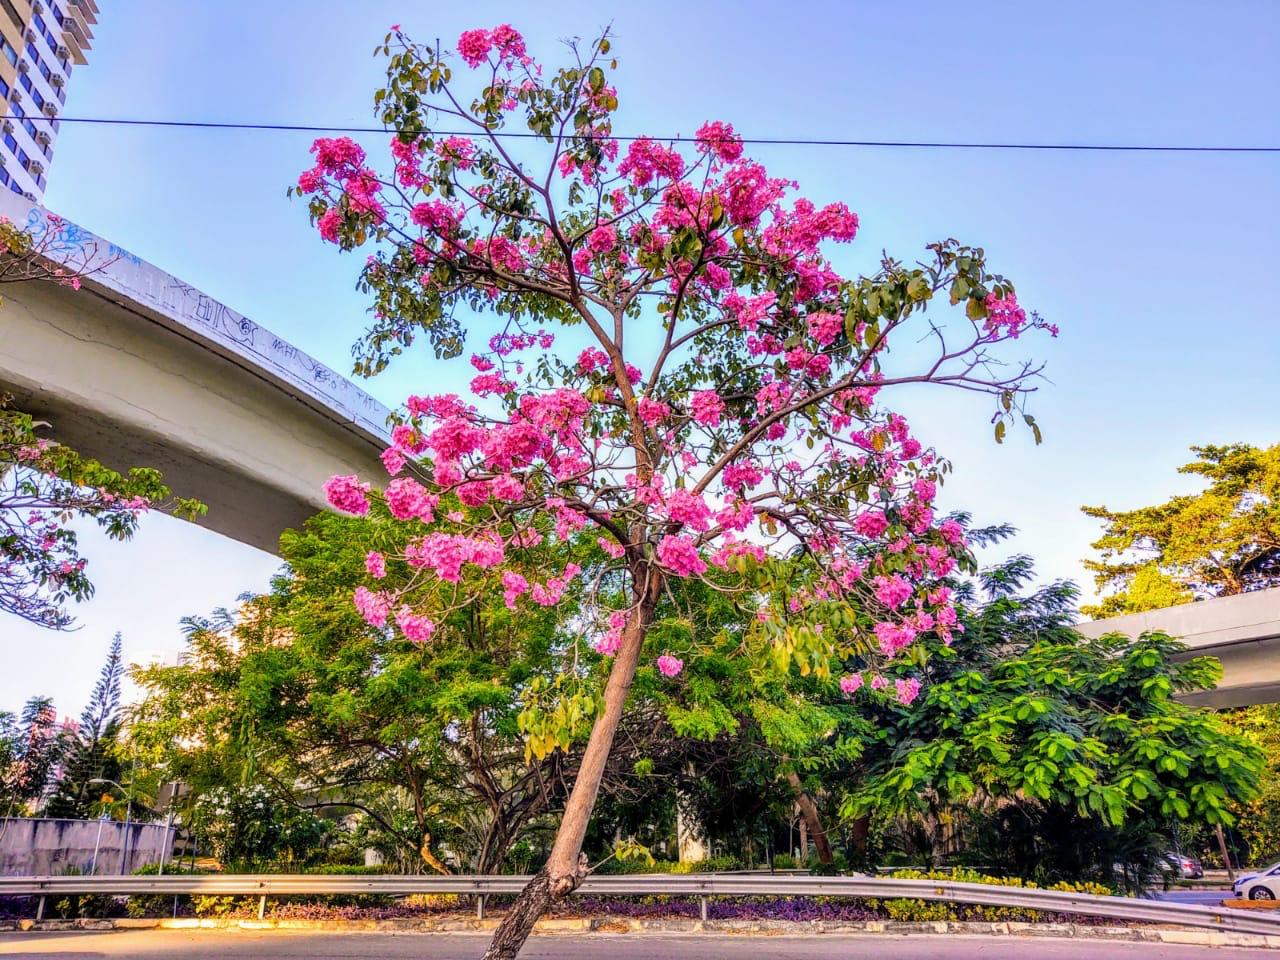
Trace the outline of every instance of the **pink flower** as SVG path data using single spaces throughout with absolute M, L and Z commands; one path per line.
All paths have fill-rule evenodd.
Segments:
M 483 505 L 489 498 L 491 490 L 490 484 L 486 481 L 474 481 L 463 484 L 457 491 L 459 499 L 467 506 L 476 507 Z
M 1016 295 L 1011 294 L 1006 298 L 997 298 L 994 293 L 987 295 L 985 302 L 987 313 L 985 324 L 986 331 L 994 336 L 1004 333 L 1014 338 L 1018 337 L 1027 320 L 1025 310 L 1019 306 Z
M 871 680 L 870 685 L 871 689 L 875 690 L 879 690 L 883 689 L 889 685 L 889 681 L 883 676 L 877 673 Z
M 855 532 L 864 537 L 874 539 L 882 536 L 889 526 L 888 520 L 883 512 L 873 510 L 859 515 L 855 520 L 853 526 Z
M 807 321 L 810 334 L 819 345 L 826 346 L 833 342 L 843 329 L 843 322 L 840 316 L 832 313 L 819 312 L 808 316 Z
M 736 462 L 726 466 L 721 477 L 726 488 L 733 489 L 745 488 L 751 489 L 763 482 L 764 476 L 763 472 L 758 465 L 750 462 Z
M 946 542 L 954 546 L 961 546 L 965 542 L 963 526 L 958 522 L 954 520 L 946 520 L 939 527 L 939 533 Z
M 516 476 L 504 474 L 497 477 L 489 484 L 491 492 L 495 499 L 505 502 L 516 502 L 522 499 L 525 493 L 523 484 Z
M 386 573 L 385 559 L 382 554 L 376 551 L 370 551 L 366 554 L 365 563 L 367 572 L 372 576 L 379 579 L 385 577 Z
M 410 608 L 406 605 L 401 607 L 396 615 L 396 624 L 409 640 L 415 643 L 423 643 L 430 639 L 436 628 L 434 622 L 427 617 L 413 614 Z
M 477 67 L 488 58 L 489 53 L 493 46 L 493 40 L 489 31 L 482 29 L 474 29 L 462 33 L 457 44 L 457 51 L 470 68 Z
M 389 475 L 394 476 L 400 473 L 403 469 L 406 462 L 406 458 L 400 449 L 396 447 L 389 447 L 380 455 L 383 463 Z
M 588 245 L 593 254 L 598 255 L 610 252 L 617 246 L 617 233 L 614 226 L 607 224 L 602 224 L 594 229 L 588 237 Z
M 719 424 L 725 411 L 725 405 L 723 399 L 714 390 L 697 391 L 690 397 L 690 410 L 693 420 L 703 426 L 713 427 Z
M 530 589 L 527 579 L 518 573 L 508 570 L 503 573 L 502 578 L 505 605 L 509 608 L 514 609 L 518 598 Z
M 606 368 L 609 363 L 608 356 L 602 351 L 596 348 L 587 348 L 578 356 L 577 367 L 580 374 L 587 375 L 598 369 Z
M 613 611 L 608 618 L 609 630 L 592 643 L 592 648 L 598 653 L 605 656 L 614 656 L 620 648 L 623 637 L 623 633 L 626 623 L 626 614 L 622 611 Z
M 704 573 L 707 567 L 692 541 L 686 537 L 667 535 L 659 544 L 656 552 L 659 562 L 677 576 L 686 577 Z
M 920 681 L 916 678 L 912 677 L 907 679 L 897 679 L 895 682 L 897 700 L 904 706 L 909 706 L 917 697 L 920 691 L 921 686 Z
M 638 402 L 638 413 L 642 421 L 651 428 L 670 415 L 670 409 L 667 404 L 660 401 L 653 400 L 648 397 L 642 397 Z
M 729 163 L 735 162 L 742 156 L 743 150 L 742 139 L 735 134 L 732 125 L 720 121 L 706 122 L 696 133 L 698 149 L 703 152 L 712 152 L 722 161 Z
M 526 48 L 524 40 L 521 34 L 508 24 L 503 24 L 494 28 L 490 35 L 490 39 L 494 48 L 502 59 L 507 60 L 519 59 L 526 56 Z
M 438 502 L 438 498 L 427 491 L 421 484 L 409 477 L 400 477 L 390 482 L 385 491 L 385 497 L 389 511 L 397 519 L 406 520 L 417 518 L 427 523 L 433 522 L 434 516 L 433 511 Z
M 665 676 L 669 678 L 673 678 L 681 673 L 684 665 L 682 660 L 670 654 L 664 654 L 657 658 L 656 664 L 660 672 Z
M 353 596 L 354 605 L 365 621 L 373 626 L 380 627 L 385 626 L 390 610 L 389 598 L 383 593 L 371 591 L 362 586 L 355 589 Z
M 863 678 L 861 674 L 852 674 L 841 677 L 839 681 L 839 687 L 844 694 L 850 695 L 856 692 L 863 684 Z
M 317 227 L 322 238 L 326 241 L 334 243 L 339 243 L 339 231 L 342 224 L 342 215 L 336 207 L 329 207 L 320 217 L 317 222 Z
M 360 483 L 356 475 L 335 476 L 325 483 L 324 488 L 328 501 L 333 507 L 344 512 L 360 516 L 367 514 L 369 507 L 367 492 L 370 486 L 366 483 Z
M 701 496 L 692 493 L 682 488 L 676 488 L 666 500 L 666 511 L 668 518 L 677 523 L 683 524 L 697 531 L 705 531 L 709 528 L 712 512 Z
M 614 559 L 620 559 L 625 555 L 626 551 L 624 546 L 615 540 L 605 537 L 600 537 L 597 542 L 601 549 L 609 556 Z
M 914 592 L 911 584 L 898 574 L 889 577 L 879 576 L 874 579 L 875 595 L 878 601 L 891 609 L 898 609 Z
M 881 652 L 887 657 L 892 657 L 902 650 L 911 645 L 916 636 L 916 629 L 909 623 L 897 624 L 886 621 L 875 624 L 873 629 L 879 641 Z

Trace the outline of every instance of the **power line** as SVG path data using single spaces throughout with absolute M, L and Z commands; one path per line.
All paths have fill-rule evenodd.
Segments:
M 761 138 L 743 137 L 744 144 L 762 145 L 874 148 L 915 148 L 993 150 L 1116 152 L 1199 153 L 1280 153 L 1280 146 L 1184 145 L 1152 144 L 973 142 L 891 140 L 857 140 L 809 138 Z M 88 117 L 60 117 L 59 122 L 113 126 L 318 133 L 384 134 L 394 132 L 384 127 L 252 122 L 230 122 Z M 494 136 L 509 139 L 545 139 L 542 135 L 531 132 L 492 130 Z M 692 143 L 697 138 L 684 136 L 653 137 L 664 142 Z M 474 130 L 434 130 L 435 135 L 476 135 Z M 634 135 L 619 135 L 611 138 L 620 141 L 634 141 L 642 138 Z M 51 118 L 33 116 L 29 119 L 49 122 Z

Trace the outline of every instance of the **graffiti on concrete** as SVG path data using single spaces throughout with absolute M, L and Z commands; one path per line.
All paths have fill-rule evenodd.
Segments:
M 158 314 L 166 323 L 186 329 L 220 348 L 224 354 L 242 359 L 247 367 L 269 373 L 319 403 L 328 413 L 357 426 L 377 438 L 386 439 L 389 412 L 381 403 L 340 374 L 257 323 L 201 291 L 72 222 L 52 215 L 39 206 L 30 206 L 25 215 L 10 218 L 25 223 L 34 240 L 42 243 L 42 252 L 86 274 L 85 264 L 92 260 L 91 283 L 135 301 Z M 26 200 L 6 195 L 0 201 L 0 215 Z

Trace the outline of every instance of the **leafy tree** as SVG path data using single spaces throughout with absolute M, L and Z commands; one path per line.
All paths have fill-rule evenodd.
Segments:
M 121 720 L 120 715 L 121 685 L 126 670 L 122 655 L 122 636 L 118 631 L 112 639 L 106 660 L 88 702 L 81 715 L 78 727 L 69 732 L 58 786 L 45 808 L 46 816 L 77 819 L 90 819 L 95 815 L 98 801 L 104 791 L 90 780 L 112 780 L 121 782 L 122 768 L 116 752 Z
M 943 464 L 913 436 L 904 420 L 879 403 L 904 384 L 940 384 L 990 395 L 997 441 L 1021 419 L 1040 432 L 1023 408 L 1034 363 L 1002 361 L 1001 343 L 1051 326 L 1019 306 L 1011 283 L 988 269 L 984 251 L 949 240 L 932 245 L 918 268 L 886 257 L 874 277 L 841 277 L 820 247 L 853 240 L 858 218 L 842 204 L 784 200 L 793 185 L 743 157 L 743 143 L 727 123 L 707 123 L 687 150 L 641 137 L 623 155 L 611 129 L 619 97 L 609 81 L 611 39 L 570 45 L 570 66 L 543 76 L 514 28 L 464 32 L 457 53 L 478 78 L 474 92 L 454 80 L 452 55 L 392 31 L 380 49 L 389 57 L 387 85 L 375 94 L 376 112 L 391 131 L 394 172 L 380 177 L 350 139 L 320 139 L 298 186 L 323 238 L 346 250 L 372 244 L 359 283 L 373 295 L 375 323 L 358 348 L 357 370 L 375 373 L 424 335 L 440 357 L 457 357 L 467 333 L 481 333 L 471 405 L 455 396 L 412 397 L 385 461 L 394 479 L 377 495 L 356 477 L 333 477 L 327 488 L 332 505 L 359 515 L 377 498 L 423 529 L 393 575 L 357 589 L 355 601 L 375 624 L 395 617 L 406 634 L 429 634 L 433 604 L 404 604 L 403 593 L 424 588 L 457 603 L 462 565 L 475 570 L 463 586 L 508 598 L 516 609 L 556 604 L 569 585 L 587 578 L 580 629 L 613 657 L 606 682 L 591 696 L 590 733 L 548 862 L 503 921 L 488 956 L 514 957 L 538 916 L 582 881 L 584 836 L 667 584 L 722 567 L 762 613 L 748 628 L 775 645 L 777 670 L 805 663 L 824 671 L 833 646 L 897 656 L 924 627 L 955 615 L 934 585 L 967 555 L 957 527 L 935 524 L 931 504 Z M 597 567 L 548 568 L 526 552 L 540 539 L 563 540 L 589 527 L 607 556 Z M 537 754 L 572 740 L 574 712 L 555 707 L 555 728 L 529 715 L 529 741 Z M 458 520 L 436 510 L 438 498 L 454 492 L 477 511 Z M 937 294 L 964 310 L 958 317 L 922 319 Z M 684 659 L 667 650 L 653 664 L 674 683 Z M 576 358 L 556 354 L 550 325 L 581 349 Z M 535 136 L 518 147 L 504 137 L 511 125 Z M 782 567 L 771 560 L 794 549 L 798 559 Z M 441 132 L 461 125 L 472 137 Z
M 191 519 L 206 512 L 198 501 L 172 497 L 159 472 L 148 468 L 132 468 L 126 473 L 117 472 L 41 435 L 46 424 L 10 406 L 8 397 L 0 396 L 0 610 L 53 629 L 65 629 L 74 622 L 65 609 L 68 602 L 86 600 L 93 592 L 72 521 L 92 518 L 112 539 L 129 539 L 136 529 L 141 513 L 158 507 Z
M 30 815 L 39 809 L 58 764 L 64 753 L 66 732 L 58 723 L 52 700 L 47 697 L 31 697 L 18 717 L 8 712 L 0 712 L 0 806 L 6 815 Z
M 1280 704 L 1260 704 L 1222 712 L 1223 721 L 1235 736 L 1257 748 L 1262 754 L 1264 766 L 1258 794 L 1251 798 L 1239 798 L 1233 808 L 1237 816 L 1233 834 L 1243 840 L 1247 849 L 1241 852 L 1247 863 L 1262 864 L 1280 859 Z
M 1180 473 L 1204 478 L 1209 484 L 1200 493 L 1175 496 L 1160 504 L 1127 511 L 1113 511 L 1103 507 L 1084 507 L 1085 514 L 1106 522 L 1104 535 L 1093 544 L 1101 559 L 1084 561 L 1095 574 L 1098 591 L 1107 593 L 1098 605 L 1081 608 L 1088 616 L 1101 617 L 1153 609 L 1207 597 L 1226 596 L 1280 585 L 1280 444 L 1265 448 L 1236 444 L 1223 446 L 1191 447 L 1198 459 L 1178 469 Z
M 261 784 L 240 788 L 216 787 L 199 795 L 191 811 L 190 826 L 207 843 L 219 862 L 229 870 L 246 871 L 273 864 L 295 867 L 311 865 L 323 852 L 324 845 L 335 832 L 334 823 L 291 804 L 281 804 Z
M 1075 587 L 1056 583 L 1023 598 L 1014 591 L 1032 575 L 1030 561 L 1021 558 L 984 576 L 987 599 L 966 621 L 966 630 L 951 647 L 935 647 L 926 669 L 931 680 L 914 706 L 883 709 L 878 733 L 866 751 L 867 778 L 849 786 L 844 813 L 913 814 L 937 819 L 943 811 L 986 810 L 997 825 L 1001 848 L 1002 865 L 1025 876 L 1056 872 L 1053 879 L 1089 868 L 1097 879 L 1109 881 L 1114 858 L 1126 851 L 1148 867 L 1127 880 L 1140 884 L 1165 845 L 1170 823 L 1233 824 L 1235 803 L 1252 801 L 1258 794 L 1261 752 L 1232 733 L 1214 712 L 1182 704 L 1174 695 L 1214 687 L 1222 671 L 1214 658 L 1172 659 L 1185 647 L 1162 633 L 1131 639 L 1115 634 L 1088 641 L 1069 628 Z
M 274 580 L 270 594 L 247 599 L 239 615 L 189 620 L 189 649 L 180 666 L 147 666 L 135 675 L 146 695 L 131 717 L 131 736 L 144 757 L 192 785 L 196 797 L 215 790 L 230 798 L 248 784 L 267 783 L 273 805 L 285 801 L 311 809 L 363 813 L 378 829 L 362 829 L 363 842 L 443 871 L 441 846 L 460 852 L 476 872 L 497 871 L 508 851 L 538 818 L 561 805 L 581 754 L 573 749 L 538 758 L 527 752 L 521 725 L 532 705 L 554 699 L 556 709 L 591 712 L 586 692 L 575 692 L 598 657 L 563 633 L 578 593 L 566 593 L 564 604 L 516 613 L 495 596 L 431 609 L 436 623 L 430 643 L 409 641 L 401 633 L 369 624 L 351 607 L 350 592 L 386 552 L 401 548 L 415 530 L 380 508 L 364 519 L 324 514 L 282 537 L 281 553 L 289 566 Z M 618 752 L 613 769 L 632 763 L 654 738 L 652 717 L 640 714 L 629 734 L 632 749 Z M 545 551 L 592 550 L 547 544 Z M 577 659 L 580 672 L 563 667 Z

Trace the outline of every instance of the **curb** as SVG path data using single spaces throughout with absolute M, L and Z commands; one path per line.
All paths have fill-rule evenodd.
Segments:
M 914 922 L 880 921 L 847 922 L 831 921 L 790 921 L 639 919 L 606 916 L 589 918 L 548 918 L 537 922 L 533 934 L 657 935 L 690 934 L 758 937 L 843 935 L 892 936 L 938 935 L 1143 942 L 1214 947 L 1244 947 L 1280 949 L 1280 937 L 1174 927 L 1140 926 L 1097 926 L 1067 923 L 948 921 Z M 423 933 L 482 933 L 494 931 L 500 921 L 444 917 L 378 920 L 224 919 L 219 918 L 31 920 L 0 922 L 0 930 L 43 931 L 91 930 L 96 931 L 155 929 L 178 930 L 254 930 Z

